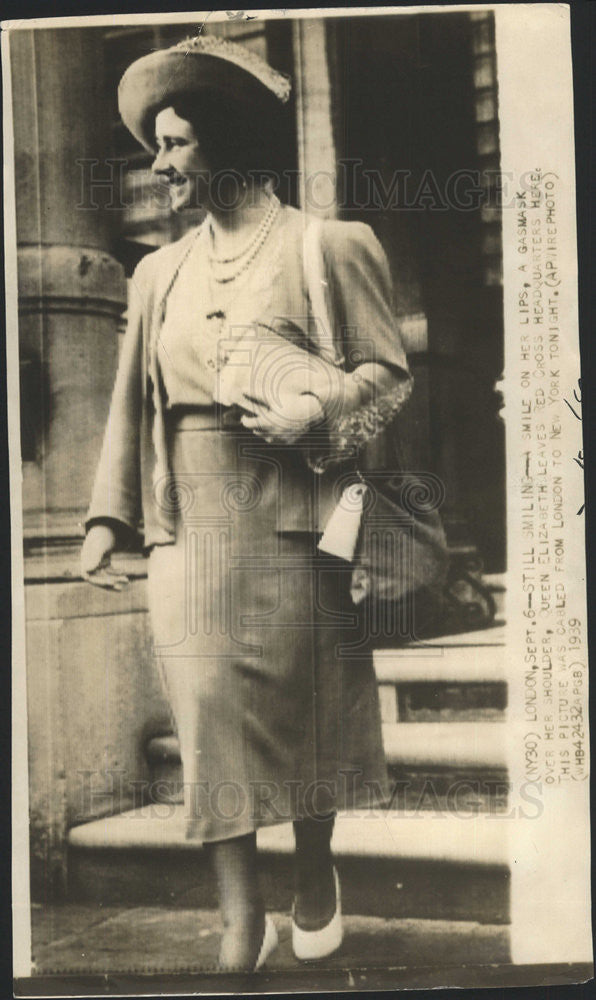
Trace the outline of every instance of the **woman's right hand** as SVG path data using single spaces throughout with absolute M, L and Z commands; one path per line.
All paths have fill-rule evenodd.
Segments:
M 116 536 L 114 530 L 107 525 L 97 524 L 92 526 L 86 536 L 81 553 L 81 572 L 83 579 L 93 585 L 112 590 L 121 591 L 129 582 L 128 577 L 113 570 L 111 566 L 111 555 L 116 546 Z

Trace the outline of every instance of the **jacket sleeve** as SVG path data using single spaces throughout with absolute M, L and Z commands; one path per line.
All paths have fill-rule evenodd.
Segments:
M 329 286 L 329 298 L 336 328 L 341 327 L 346 368 L 349 372 L 364 363 L 376 363 L 389 369 L 395 379 L 401 380 L 410 376 L 404 348 L 397 327 L 393 305 L 393 297 L 389 265 L 383 249 L 370 226 L 357 222 L 342 222 L 330 221 L 323 228 L 323 255 Z
M 323 227 L 323 255 L 328 285 L 329 309 L 344 361 L 343 369 L 345 374 L 339 398 L 325 408 L 330 420 L 330 442 L 334 456 L 356 454 L 362 446 L 376 436 L 392 421 L 411 394 L 412 380 L 393 309 L 390 270 L 384 251 L 370 227 L 362 223 L 331 221 Z
M 144 261 L 141 261 L 134 272 L 129 291 L 128 320 L 112 397 L 104 438 L 85 526 L 87 531 L 96 522 L 115 522 L 136 533 L 141 516 L 140 447 L 141 420 L 143 400 L 143 317 L 147 292 Z

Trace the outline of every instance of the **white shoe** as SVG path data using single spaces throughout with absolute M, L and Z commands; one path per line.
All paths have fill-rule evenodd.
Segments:
M 256 971 L 263 966 L 273 951 L 277 948 L 279 941 L 276 927 L 272 919 L 267 914 L 265 917 L 265 925 L 263 941 L 261 947 L 254 969 Z
M 301 960 L 317 960 L 328 956 L 339 948 L 343 939 L 343 930 L 341 908 L 341 895 L 339 878 L 335 866 L 333 870 L 334 877 L 336 900 L 336 907 L 334 915 L 329 923 L 321 929 L 316 931 L 306 931 L 298 927 L 292 914 L 292 944 L 295 957 Z

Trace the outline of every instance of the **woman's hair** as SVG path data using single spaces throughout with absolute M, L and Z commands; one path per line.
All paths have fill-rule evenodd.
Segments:
M 281 168 L 279 141 L 284 125 L 282 112 L 270 101 L 264 99 L 260 106 L 245 104 L 240 100 L 232 100 L 217 93 L 204 93 L 200 97 L 183 94 L 169 99 L 167 106 L 173 107 L 177 115 L 191 124 L 213 175 L 222 172 L 234 172 L 247 180 L 273 174 Z

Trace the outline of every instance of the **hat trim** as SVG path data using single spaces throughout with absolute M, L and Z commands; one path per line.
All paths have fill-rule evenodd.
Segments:
M 282 103 L 287 103 L 291 90 L 291 81 L 289 77 L 272 67 L 256 53 L 239 44 L 218 36 L 196 35 L 188 38 L 176 44 L 170 51 L 180 50 L 187 54 L 204 54 L 216 56 L 234 64 L 250 73 L 272 92 Z

